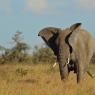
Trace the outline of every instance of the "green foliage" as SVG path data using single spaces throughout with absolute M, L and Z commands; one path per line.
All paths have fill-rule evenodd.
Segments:
M 34 51 L 33 54 L 32 59 L 33 63 L 54 63 L 56 59 L 56 57 L 55 57 L 53 52 L 50 48 L 45 46 L 46 47 L 38 47 L 36 46 Z

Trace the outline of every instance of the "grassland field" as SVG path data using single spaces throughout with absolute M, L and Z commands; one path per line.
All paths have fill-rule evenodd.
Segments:
M 85 74 L 84 79 L 80 84 L 77 84 L 76 80 L 76 76 L 72 71 L 70 74 L 67 82 L 65 84 L 62 80 L 61 82 L 59 71 L 59 69 L 57 65 L 55 68 L 52 68 L 52 64 L 2 64 L 4 65 L 0 65 L 0 95 L 95 95 L 95 79 L 93 79 L 87 74 Z M 95 71 L 95 65 L 92 65 L 91 67 L 93 71 L 93 74 Z

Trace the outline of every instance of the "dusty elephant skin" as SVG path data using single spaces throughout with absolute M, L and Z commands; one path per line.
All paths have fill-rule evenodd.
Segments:
M 94 52 L 95 52 L 95 44 L 94 46 L 95 42 L 94 39 L 90 34 L 90 33 L 83 29 L 81 29 L 81 23 L 77 23 L 75 24 L 74 24 L 70 27 L 63 30 L 59 28 L 52 27 L 48 27 L 43 29 L 39 32 L 38 36 L 41 36 L 42 38 L 46 43 L 53 51 L 55 55 L 56 57 L 57 55 L 57 60 L 59 64 L 59 68 L 62 81 L 63 80 L 67 80 L 68 76 L 70 71 L 74 71 L 75 74 L 76 72 L 77 78 L 77 83 L 79 83 L 82 79 L 85 72 L 86 72 L 90 75 L 91 75 L 89 71 L 89 64 Z M 68 61 L 69 58 L 69 63 Z

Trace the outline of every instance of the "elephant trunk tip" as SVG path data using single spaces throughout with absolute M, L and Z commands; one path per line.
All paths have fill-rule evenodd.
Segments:
M 62 78 L 61 76 L 61 81 L 66 82 L 68 81 L 68 78 Z

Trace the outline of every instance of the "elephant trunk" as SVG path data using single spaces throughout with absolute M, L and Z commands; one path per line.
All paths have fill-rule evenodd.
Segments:
M 68 71 L 69 73 L 68 69 L 69 59 L 68 52 L 67 52 L 62 49 L 60 49 L 59 58 L 58 57 L 59 62 L 59 66 L 60 72 L 61 80 L 67 80 L 68 78 Z
M 67 63 L 64 67 L 64 64 L 60 63 L 59 64 L 60 73 L 61 77 L 61 80 L 67 80 L 68 78 L 68 70 Z

